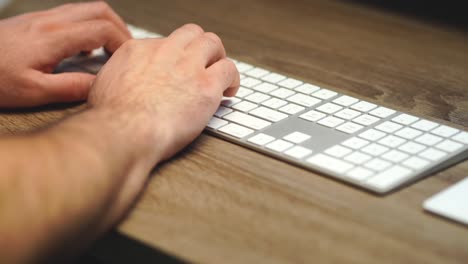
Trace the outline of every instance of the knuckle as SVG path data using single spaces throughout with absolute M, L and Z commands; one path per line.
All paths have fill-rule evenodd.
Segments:
M 201 34 L 205 31 L 198 25 L 193 23 L 188 23 L 190 24 L 186 24 L 182 27 L 186 30 L 195 34 Z
M 209 40 L 213 45 L 218 46 L 223 46 L 221 38 L 216 34 L 212 32 L 208 32 L 204 34 L 205 38 Z
M 99 12 L 107 12 L 111 10 L 111 9 L 110 5 L 107 2 L 103 1 L 97 1 L 92 3 L 93 7 L 94 8 Z

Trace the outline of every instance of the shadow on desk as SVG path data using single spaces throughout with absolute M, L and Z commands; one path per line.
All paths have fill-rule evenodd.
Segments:
M 157 263 L 180 264 L 187 263 L 182 260 L 154 248 L 147 246 L 142 243 L 122 235 L 119 233 L 114 231 L 97 241 L 85 255 L 79 258 L 75 264 L 117 264 L 140 263 Z

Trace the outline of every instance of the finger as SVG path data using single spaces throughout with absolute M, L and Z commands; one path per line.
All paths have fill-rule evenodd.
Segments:
M 124 21 L 106 2 L 102 1 L 94 1 L 96 2 L 78 3 L 66 4 L 58 7 L 51 10 L 54 14 L 51 19 L 58 21 L 62 23 L 71 22 L 78 22 L 90 20 L 95 20 L 100 19 L 107 20 L 112 23 L 118 28 L 126 35 L 130 38 L 131 36 L 130 32 L 127 27 Z
M 73 23 L 68 26 L 63 27 L 60 31 L 56 32 L 49 38 L 52 45 L 58 54 L 56 55 L 63 59 L 79 53 L 84 50 L 92 50 L 104 46 L 107 51 L 114 52 L 126 41 L 130 39 L 129 37 L 124 34 L 111 23 L 105 20 L 92 20 L 83 22 Z
M 205 33 L 195 39 L 186 47 L 186 51 L 191 59 L 195 61 L 197 64 L 201 64 L 205 68 L 210 66 L 221 59 L 226 57 L 226 52 L 223 45 L 221 40 L 216 34 L 212 33 Z
M 203 29 L 199 26 L 194 24 L 187 24 L 177 29 L 168 36 L 168 40 L 172 43 L 174 47 L 183 48 L 184 48 L 193 40 L 204 33 Z
M 212 81 L 208 82 L 215 86 L 222 91 L 224 96 L 228 96 L 230 97 L 235 95 L 240 85 L 240 76 L 236 66 L 230 59 L 224 58 L 210 66 L 207 70 L 208 78 Z
M 69 102 L 85 100 L 87 97 L 90 89 L 96 77 L 96 76 L 91 74 L 85 73 L 74 72 L 72 73 L 46 74 L 38 73 L 42 76 L 39 77 L 39 85 L 42 91 L 41 95 L 43 103 L 60 102 Z

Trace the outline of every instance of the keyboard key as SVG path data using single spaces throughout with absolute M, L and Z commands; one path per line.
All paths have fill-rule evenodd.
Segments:
M 335 157 L 340 158 L 352 152 L 352 150 L 348 148 L 338 145 L 334 145 L 336 146 L 333 146 L 324 151 L 327 154 Z
M 396 123 L 390 121 L 386 121 L 382 123 L 375 127 L 377 129 L 387 133 L 392 133 L 396 131 L 401 128 L 403 126 Z
M 321 119 L 327 115 L 313 110 L 310 111 L 305 113 L 300 116 L 300 118 L 310 121 L 315 122 Z
M 353 121 L 362 125 L 367 126 L 371 125 L 380 120 L 379 118 L 366 114 L 365 114 L 353 119 Z
M 349 161 L 356 164 L 361 164 L 371 159 L 371 156 L 365 154 L 357 151 L 355 152 L 354 152 L 344 158 L 347 161 Z
M 300 105 L 307 107 L 311 107 L 321 102 L 321 100 L 305 95 L 301 94 L 296 94 L 286 99 L 289 101 Z
M 336 129 L 343 132 L 348 134 L 352 134 L 364 128 L 363 126 L 351 122 L 347 122 L 337 127 Z
M 232 112 L 233 110 L 229 108 L 227 108 L 223 106 L 219 106 L 217 110 L 214 115 L 217 117 L 221 117 L 220 118 L 227 114 Z
M 400 114 L 391 120 L 404 125 L 408 125 L 412 123 L 413 123 L 419 119 L 419 118 L 416 117 L 411 115 L 405 114 Z
M 435 146 L 438 148 L 447 152 L 454 152 L 458 150 L 463 147 L 463 145 L 459 143 L 450 140 L 446 140 Z
M 234 122 L 253 129 L 257 130 L 262 129 L 271 125 L 271 123 L 267 121 L 239 112 L 235 111 L 231 113 L 225 116 L 224 115 L 224 119 Z
M 359 100 L 356 98 L 350 96 L 345 95 L 338 97 L 339 98 L 333 100 L 334 103 L 341 105 L 346 107 L 358 102 Z
M 276 109 L 281 107 L 287 104 L 287 102 L 283 100 L 276 98 L 272 98 L 270 99 L 263 102 L 262 101 L 262 105 L 266 106 L 270 108 Z
M 444 137 L 450 137 L 459 132 L 459 130 L 454 128 L 443 125 L 432 130 L 431 133 Z
M 434 122 L 427 120 L 421 120 L 417 122 L 412 124 L 411 127 L 424 131 L 429 131 L 433 129 L 438 126 L 438 124 Z
M 332 114 L 342 109 L 343 107 L 340 106 L 332 103 L 326 103 L 316 108 L 316 110 L 329 114 Z
M 291 89 L 298 87 L 298 86 L 303 84 L 303 82 L 292 78 L 287 78 L 287 79 L 280 82 L 279 83 L 280 86 L 285 87 Z
M 259 67 L 256 67 L 252 69 L 245 72 L 246 75 L 256 78 L 260 78 L 270 73 L 268 70 L 263 69 Z
M 370 129 L 358 135 L 360 136 L 360 137 L 371 141 L 375 141 L 387 135 L 386 133 L 374 129 Z
M 353 138 L 348 139 L 340 144 L 349 147 L 353 149 L 360 149 L 370 143 L 369 142 L 369 141 L 364 140 L 357 137 L 353 137 Z
M 406 140 L 399 137 L 393 136 L 394 135 L 390 135 L 388 136 L 383 138 L 378 141 L 381 144 L 388 147 L 393 148 L 394 148 L 406 142 Z
M 417 170 L 421 169 L 429 165 L 429 161 L 416 157 L 410 157 L 409 159 L 405 160 L 402 164 L 410 168 Z
M 385 118 L 390 116 L 397 112 L 396 111 L 385 107 L 379 107 L 368 113 L 370 114 L 381 118 Z
M 463 131 L 457 134 L 453 137 L 451 138 L 462 143 L 467 144 L 468 144 L 468 133 Z
M 367 180 L 367 184 L 381 190 L 386 190 L 406 180 L 411 174 L 412 170 L 399 166 L 394 166 L 389 169 L 384 171 L 373 177 Z
M 359 181 L 362 181 L 368 178 L 374 174 L 375 173 L 367 169 L 361 167 L 357 167 L 347 172 L 347 176 L 352 179 Z
M 262 83 L 260 80 L 249 77 L 247 77 L 243 79 L 242 78 L 240 82 L 241 86 L 248 88 L 251 88 L 258 85 Z
M 284 99 L 289 97 L 295 94 L 296 93 L 288 89 L 284 88 L 279 88 L 271 93 L 271 95 Z
M 311 94 L 315 97 L 325 100 L 329 99 L 337 95 L 337 93 L 333 91 L 326 89 L 322 89 L 318 91 L 314 92 L 316 93 Z
M 239 98 L 242 98 L 248 95 L 253 93 L 253 91 L 247 88 L 241 87 L 240 87 L 235 96 Z
M 343 119 L 349 120 L 353 119 L 361 114 L 360 112 L 350 109 L 346 108 L 334 114 L 336 116 Z
M 260 133 L 258 134 L 253 136 L 248 139 L 248 142 L 254 143 L 254 144 L 262 146 L 271 142 L 275 140 L 275 138 L 266 134 L 262 133 Z
M 406 139 L 412 139 L 422 134 L 422 132 L 418 130 L 407 127 L 404 128 L 396 132 L 395 135 L 402 137 Z
M 425 134 L 415 139 L 416 142 L 431 146 L 436 144 L 442 140 L 442 138 L 431 134 Z
M 311 138 L 311 136 L 297 131 L 294 132 L 289 134 L 283 137 L 283 139 L 294 143 L 299 144 Z
M 259 92 L 265 93 L 269 93 L 273 91 L 274 90 L 278 89 L 278 86 L 274 85 L 275 84 L 266 83 L 262 83 L 256 86 L 252 88 Z
M 242 101 L 241 99 L 234 97 L 224 97 L 221 102 L 221 105 L 227 107 L 231 107 L 236 104 Z
M 244 98 L 247 100 L 251 101 L 255 103 L 260 103 L 267 100 L 271 98 L 271 97 L 265 94 L 257 92 L 256 92 Z
M 320 90 L 320 87 L 314 85 L 308 84 L 304 84 L 294 89 L 295 91 L 303 93 L 308 95 L 316 91 Z
M 275 73 L 271 73 L 266 75 L 261 78 L 264 82 L 265 81 L 276 84 L 277 83 L 286 79 L 287 78 L 283 75 Z
M 254 131 L 254 130 L 235 124 L 231 123 L 221 127 L 219 130 L 217 130 L 222 132 L 238 138 L 243 138 L 255 132 Z
M 375 171 L 382 171 L 388 168 L 391 164 L 390 162 L 377 158 L 375 158 L 365 163 L 364 166 Z
M 335 158 L 327 156 L 323 154 L 317 154 L 308 159 L 307 158 L 307 162 L 312 164 L 318 167 L 320 167 L 336 173 L 343 173 L 354 167 L 355 166 L 351 164 Z
M 217 129 L 227 124 L 228 124 L 228 122 L 224 120 L 220 119 L 216 117 L 212 117 L 208 123 L 207 125 L 208 127 L 213 129 Z
M 287 155 L 293 157 L 297 159 L 301 159 L 311 154 L 312 152 L 312 150 L 306 148 L 301 146 L 294 146 L 283 153 Z
M 253 69 L 253 66 L 249 64 L 241 62 L 237 62 L 236 65 L 237 69 L 239 73 L 243 73 L 249 70 Z
M 405 159 L 408 158 L 409 155 L 399 151 L 395 150 L 390 150 L 392 151 L 386 152 L 386 153 L 382 155 L 382 159 L 383 158 L 392 162 L 396 163 L 400 162 Z
M 407 142 L 407 143 L 399 147 L 398 149 L 406 152 L 412 154 L 416 154 L 427 148 L 425 146 L 414 142 Z
M 266 144 L 266 148 L 273 150 L 277 152 L 282 152 L 289 148 L 293 146 L 293 144 L 283 140 L 279 139 L 272 142 L 267 145 Z
M 288 115 L 265 107 L 260 107 L 251 111 L 250 114 L 256 116 L 273 122 L 277 122 L 288 117 Z
M 429 160 L 435 161 L 440 159 L 447 155 L 447 153 L 442 151 L 441 151 L 431 148 L 428 149 L 419 154 L 419 156 Z
M 247 101 L 243 101 L 239 103 L 234 105 L 232 108 L 239 111 L 243 112 L 247 112 L 257 107 L 257 104 L 252 103 Z
M 369 102 L 363 101 L 361 101 L 351 106 L 351 108 L 362 112 L 367 112 L 377 107 L 378 106 L 374 104 Z
M 345 121 L 344 120 L 332 116 L 328 116 L 318 121 L 317 123 L 322 125 L 328 127 L 332 128 L 341 124 Z
M 301 106 L 295 104 L 289 103 L 291 104 L 285 105 L 285 106 L 280 108 L 279 110 L 288 114 L 289 114 L 293 115 L 302 111 L 306 109 L 305 108 Z
M 388 148 L 383 146 L 375 143 L 373 143 L 363 148 L 362 151 L 368 154 L 374 155 L 375 156 L 379 156 L 384 153 L 388 151 L 390 149 Z

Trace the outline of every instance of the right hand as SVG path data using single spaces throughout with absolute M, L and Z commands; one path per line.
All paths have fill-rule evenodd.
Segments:
M 201 133 L 212 116 L 217 109 L 223 96 L 233 96 L 237 91 L 240 81 L 239 74 L 233 62 L 227 58 L 222 42 L 215 34 L 205 32 L 199 26 L 188 24 L 174 31 L 169 37 L 160 39 L 132 40 L 127 41 L 116 51 L 108 62 L 101 70 L 91 90 L 89 100 L 90 106 L 99 109 L 106 109 L 112 112 L 116 119 L 121 119 L 123 126 L 138 118 L 139 122 L 132 127 L 136 137 L 142 134 L 139 130 L 143 130 L 143 144 L 148 148 L 156 149 L 155 143 L 161 147 L 159 155 L 159 159 L 167 159 L 193 140 Z

